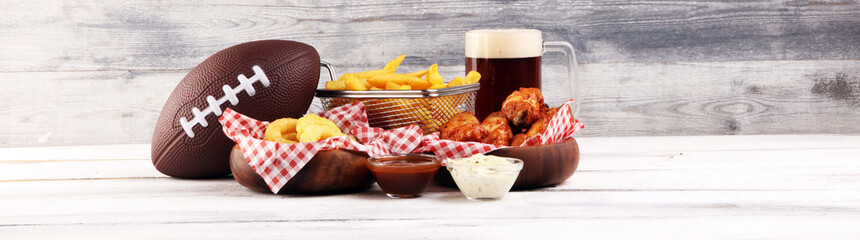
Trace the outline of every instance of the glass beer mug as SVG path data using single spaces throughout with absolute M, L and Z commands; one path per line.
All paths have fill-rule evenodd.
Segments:
M 465 46 L 466 74 L 470 71 L 476 71 L 481 74 L 480 89 L 477 94 L 475 114 L 481 120 L 494 111 L 500 111 L 505 98 L 520 87 L 532 87 L 541 88 L 541 56 L 546 52 L 560 52 L 564 54 L 567 62 L 571 97 L 576 100 L 571 108 L 571 112 L 576 115 L 579 109 L 579 97 L 577 69 L 577 64 L 573 47 L 568 42 L 543 42 L 541 31 L 532 29 L 495 29 L 491 30 L 473 30 L 465 33 Z

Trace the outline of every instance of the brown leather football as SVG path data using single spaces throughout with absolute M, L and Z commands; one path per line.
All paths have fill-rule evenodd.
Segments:
M 223 110 L 229 107 L 240 113 L 259 120 L 268 121 L 286 117 L 298 118 L 307 112 L 315 93 L 320 73 L 320 61 L 318 53 L 313 47 L 300 42 L 280 40 L 266 40 L 239 44 L 216 53 L 191 70 L 170 95 L 161 112 L 154 130 L 151 148 L 152 162 L 157 170 L 169 176 L 184 178 L 209 178 L 227 176 L 230 172 L 229 159 L 231 148 L 235 143 L 226 137 L 218 120 Z

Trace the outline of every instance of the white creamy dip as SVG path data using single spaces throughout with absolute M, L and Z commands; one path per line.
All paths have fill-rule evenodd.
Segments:
M 449 159 L 446 165 L 461 192 L 468 198 L 472 200 L 488 200 L 501 198 L 510 190 L 517 178 L 522 167 L 522 161 L 517 159 L 499 157 L 480 154 L 477 154 L 467 158 L 457 159 Z

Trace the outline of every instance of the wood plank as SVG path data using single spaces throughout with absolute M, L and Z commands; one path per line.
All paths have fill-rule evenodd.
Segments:
M 200 238 L 207 234 L 220 237 L 283 237 L 285 230 L 292 237 L 338 238 L 383 233 L 406 229 L 417 236 L 451 237 L 512 236 L 556 238 L 562 236 L 613 238 L 699 238 L 703 236 L 725 238 L 851 238 L 860 232 L 854 225 L 860 217 L 860 182 L 856 173 L 860 168 L 858 143 L 860 136 L 815 135 L 811 136 L 740 136 L 579 138 L 584 155 L 580 168 L 574 178 L 559 186 L 529 191 L 510 192 L 503 200 L 490 202 L 469 202 L 458 191 L 434 186 L 423 198 L 407 200 L 387 199 L 377 187 L 361 193 L 327 196 L 278 196 L 250 191 L 230 179 L 208 180 L 188 180 L 169 178 L 115 178 L 78 170 L 97 167 L 127 177 L 153 170 L 142 166 L 147 160 L 133 160 L 149 148 L 145 145 L 95 146 L 47 148 L 1 148 L 0 154 L 31 151 L 33 159 L 0 161 L 0 177 L 16 173 L 35 173 L 26 179 L 42 179 L 46 181 L 0 181 L 0 232 L 6 238 L 64 238 L 89 235 L 129 238 Z M 87 154 L 98 156 L 98 149 L 129 153 L 126 160 L 87 161 Z M 93 177 L 83 180 L 58 179 L 38 174 L 62 169 L 71 172 L 67 177 Z M 80 159 L 63 161 L 44 161 L 66 155 Z M 382 234 L 379 238 L 400 237 Z
M 794 190 L 798 191 L 860 189 L 855 172 L 860 171 L 860 162 L 856 161 L 856 156 L 860 156 L 860 137 L 834 136 L 742 136 L 730 137 L 713 136 L 709 137 L 679 137 L 679 139 L 664 137 L 632 138 L 580 138 L 582 152 L 582 161 L 576 174 L 565 183 L 555 187 L 542 189 L 538 191 L 692 191 L 712 190 L 717 191 L 743 191 Z M 67 184 L 101 184 L 89 182 L 99 179 L 114 180 L 125 178 L 135 183 L 143 178 L 154 178 L 165 177 L 154 169 L 148 159 L 136 160 L 106 160 L 99 161 L 85 160 L 46 161 L 42 160 L 0 161 L 0 182 L 57 181 L 71 181 Z M 617 149 L 619 143 L 639 146 L 639 148 Z M 128 145 L 124 149 L 148 148 L 144 145 Z M 94 187 L 93 195 L 108 187 Z M 19 148 L 49 152 L 46 148 Z M 145 157 L 149 154 L 139 151 L 128 151 L 147 155 L 133 157 Z M 67 149 L 71 156 L 79 155 Z M 0 150 L 0 154 L 14 152 Z
M 638 157 L 595 155 L 591 154 L 583 155 L 581 164 L 574 176 L 558 186 L 536 190 L 553 192 L 602 190 L 623 191 L 700 191 L 704 190 L 731 191 L 797 190 L 797 191 L 859 189 L 857 173 L 860 169 L 860 164 L 852 159 L 860 154 L 860 150 L 835 150 L 802 151 L 778 151 L 748 151 L 740 153 L 724 154 L 709 152 L 690 152 L 682 157 L 672 156 L 642 156 Z M 156 171 L 148 160 L 128 160 L 124 161 L 71 161 L 20 163 L 0 163 L 0 183 L 59 181 L 69 184 L 91 185 L 95 195 L 106 188 L 93 180 L 128 180 L 133 183 L 146 179 L 167 178 L 162 174 Z M 20 193 L 34 193 L 29 190 Z M 449 190 L 442 187 L 439 191 Z
M 734 239 L 851 239 L 859 233 L 853 217 L 754 216 L 706 216 L 702 217 L 668 218 L 646 217 L 629 219 L 617 218 L 588 219 L 582 218 L 556 219 L 480 219 L 479 223 L 472 219 L 407 219 L 385 220 L 344 220 L 334 219 L 318 221 L 257 221 L 232 223 L 195 223 L 149 224 L 142 223 L 122 224 L 50 225 L 0 227 L 0 232 L 11 239 L 117 239 L 209 239 L 213 238 L 236 239 L 242 238 L 303 239 L 345 239 L 362 238 L 385 239 L 401 239 L 408 233 L 409 237 L 464 239 L 483 239 L 487 238 L 510 239 L 556 239 L 579 238 L 620 239 L 692 239 L 709 238 Z
M 852 88 L 860 83 L 860 61 L 778 61 L 772 62 L 665 63 L 645 64 L 584 64 L 581 68 L 582 109 L 579 117 L 587 124 L 580 136 L 720 135 L 725 134 L 860 134 L 860 99 L 860 91 Z M 5 117 L 0 120 L 0 146 L 53 146 L 60 145 L 149 143 L 160 110 L 175 85 L 185 76 L 186 70 L 165 71 L 122 71 L 30 72 L 0 73 L 0 80 L 9 91 L 0 96 L 0 113 Z M 546 72 L 545 93 L 548 103 L 555 106 L 570 98 L 569 85 L 561 82 L 562 67 L 550 66 Z M 444 76 L 462 75 L 462 67 L 442 67 Z M 425 67 L 420 65 L 405 65 L 403 71 Z M 344 68 L 341 72 L 361 70 L 365 68 Z M 310 111 L 322 111 L 317 102 Z M 826 88 L 843 84 L 845 88 Z M 836 78 L 846 73 L 848 78 Z
M 5 102 L 0 108 L 0 112 L 4 117 L 0 122 L 0 131 L 3 137 L 0 141 L 0 146 L 79 145 L 102 144 L 149 143 L 160 111 L 172 90 L 185 75 L 186 71 L 153 71 L 143 72 L 121 71 L 95 72 L 48 72 L 36 73 L 24 72 L 0 74 L 0 80 L 8 91 L 0 96 L 0 101 Z
M 855 149 L 860 143 L 860 136 L 854 135 L 716 135 L 714 136 L 668 136 L 656 137 L 652 136 L 646 137 L 585 137 L 577 138 L 578 142 L 584 153 L 626 155 L 624 154 L 637 155 L 642 153 L 653 152 L 659 154 L 666 152 L 676 155 L 688 152 L 702 151 L 707 152 L 725 152 L 771 150 L 800 150 Z
M 55 180 L 82 180 L 105 179 L 130 178 L 148 178 L 169 177 L 155 170 L 150 159 L 142 160 L 100 160 L 96 161 L 90 160 L 68 161 L 28 162 L 0 162 L 0 166 L 4 167 L 0 172 L 0 183 L 5 182 L 28 181 Z
M 860 154 L 860 149 L 848 150 L 820 150 L 717 152 L 705 152 L 689 151 L 680 156 L 668 154 L 645 154 L 641 156 L 584 154 L 579 168 L 572 178 L 558 186 L 538 190 L 545 191 L 616 190 L 678 191 L 720 190 L 823 190 L 860 189 L 856 182 L 859 178 L 853 174 L 860 170 L 860 164 L 853 159 Z M 0 162 L 0 183 L 51 181 L 68 181 L 72 184 L 90 185 L 92 180 L 108 180 L 127 179 L 132 180 L 167 177 L 153 169 L 150 160 L 125 160 L 121 161 L 67 161 L 16 163 Z M 92 187 L 99 191 L 103 187 Z
M 106 3 L 40 0 L 5 4 L 0 11 L 0 71 L 189 69 L 216 51 L 238 43 L 261 39 L 292 39 L 313 44 L 325 59 L 339 66 L 376 66 L 401 53 L 412 56 L 406 63 L 426 65 L 436 61 L 446 65 L 463 64 L 463 32 L 478 28 L 535 28 L 543 30 L 547 40 L 563 40 L 571 42 L 581 54 L 580 61 L 587 63 L 782 60 L 857 59 L 860 54 L 855 41 L 860 29 L 860 8 L 852 1 L 796 1 L 778 0 L 743 2 L 721 0 L 688 2 L 612 1 L 561 1 L 548 4 L 538 1 L 463 1 L 448 0 L 428 2 L 372 1 L 296 2 L 260 1 L 238 4 L 228 1 L 191 2 L 174 0 L 154 2 L 139 0 Z
M 790 62 L 734 62 L 700 63 L 634 64 L 583 64 L 582 99 L 581 119 L 587 124 L 582 134 L 589 136 L 717 135 L 730 134 L 798 134 L 805 133 L 838 134 L 860 134 L 860 91 L 853 86 L 860 85 L 860 61 L 794 61 Z M 840 77 L 843 72 L 851 77 Z
M 36 147 L 0 148 L 0 163 L 63 161 L 89 161 L 122 160 L 150 160 L 150 144 L 127 144 L 125 145 L 88 145 L 66 146 Z
M 375 191 L 342 196 L 286 197 L 230 194 L 232 189 L 202 187 L 199 183 L 213 182 L 189 181 L 183 189 L 163 189 L 156 185 L 131 185 L 127 183 L 106 189 L 127 189 L 125 194 L 118 192 L 95 194 L 57 193 L 21 198 L 14 195 L 4 199 L 4 205 L 0 207 L 0 229 L 36 230 L 47 227 L 71 228 L 78 225 L 87 228 L 109 224 L 116 226 L 208 224 L 222 225 L 231 224 L 341 223 L 350 224 L 363 222 L 379 224 L 391 221 L 411 222 L 424 220 L 451 227 L 453 221 L 468 224 L 516 221 L 523 222 L 548 222 L 579 223 L 603 220 L 600 225 L 631 221 L 646 222 L 654 220 L 678 224 L 692 219 L 709 223 L 713 220 L 738 220 L 752 228 L 759 229 L 770 225 L 749 221 L 755 219 L 782 219 L 790 222 L 823 223 L 853 221 L 860 215 L 860 190 L 821 191 L 643 191 L 513 192 L 500 201 L 479 203 L 466 200 L 457 192 L 435 192 L 418 199 L 406 200 L 387 199 L 381 192 Z M 60 185 L 39 183 L 47 192 Z M 368 227 L 365 232 L 385 231 L 377 227 Z M 806 228 L 805 231 L 819 231 L 823 226 L 815 229 Z M 386 209 L 374 212 L 370 209 Z M 5 191 L 9 185 L 2 184 Z
M 505 206 L 541 205 L 559 208 L 535 208 L 531 214 L 529 209 L 512 210 L 508 213 L 487 213 L 479 218 L 530 216 L 545 218 L 607 217 L 615 214 L 638 216 L 660 213 L 675 217 L 695 216 L 698 210 L 712 215 L 731 216 L 745 212 L 766 214 L 787 211 L 793 214 L 831 215 L 860 214 L 860 188 L 833 190 L 655 190 L 644 189 L 637 191 L 608 189 L 604 190 L 554 191 L 513 191 L 502 200 L 485 204 L 468 201 L 458 191 L 436 187 L 420 198 L 409 200 L 396 200 L 386 197 L 377 187 L 361 193 L 326 196 L 280 196 L 254 192 L 243 187 L 231 179 L 205 181 L 173 179 L 121 179 L 79 182 L 61 181 L 29 182 L 3 182 L 0 186 L 8 195 L 4 197 L 0 225 L 31 224 L 180 222 L 237 221 L 244 219 L 256 219 L 305 220 L 339 218 L 352 219 L 396 219 L 410 212 L 423 215 L 423 219 L 440 218 L 439 213 L 429 211 L 440 206 L 447 206 L 444 212 L 453 213 L 450 218 L 467 217 L 472 214 L 469 207 L 481 212 Z M 376 209 L 383 205 L 391 205 L 392 210 L 371 215 L 361 215 L 368 209 Z M 599 210 L 628 207 L 633 209 L 623 213 Z M 200 219 L 213 211 L 221 211 L 224 215 L 214 216 L 210 219 Z M 342 217 L 323 215 L 328 211 L 340 213 Z M 134 218 L 127 218 L 122 215 L 135 211 Z M 673 211 L 660 211 L 653 208 L 676 209 Z M 731 206 L 717 207 L 720 204 L 735 204 Z M 274 216 L 296 212 L 289 216 Z M 111 215 L 96 218 L 87 216 Z M 268 215 L 267 211 L 273 211 L 275 215 Z M 277 204 L 279 209 L 270 209 Z M 583 216 L 590 213 L 598 216 Z M 626 204 L 643 206 L 634 207 Z

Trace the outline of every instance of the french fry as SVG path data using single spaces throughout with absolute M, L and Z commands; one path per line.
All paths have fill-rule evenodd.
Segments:
M 478 83 L 481 77 L 480 73 L 479 73 L 475 71 L 470 71 L 465 77 L 464 79 L 467 85 L 468 84 Z
M 439 85 L 433 85 L 429 88 L 427 89 L 436 89 L 447 88 L 448 86 L 448 84 L 443 84 Z
M 383 69 L 376 69 L 378 70 L 373 70 L 361 72 L 353 73 L 349 73 L 342 75 L 337 79 L 340 80 L 345 80 L 346 75 L 350 74 L 354 76 L 359 79 L 367 79 L 373 76 L 380 74 L 389 73 L 387 70 Z
M 411 80 L 408 83 L 408 85 L 414 90 L 422 90 L 427 89 L 433 85 L 428 81 L 424 79 L 418 78 L 416 78 Z
M 424 81 L 420 78 L 416 77 L 405 74 L 393 73 L 382 74 L 376 75 L 366 80 L 373 86 L 381 88 L 385 88 L 388 82 L 394 83 L 398 85 L 408 85 L 412 82 L 419 82 Z
M 407 73 L 407 75 L 410 75 L 416 77 L 420 77 L 418 78 L 425 76 L 428 72 L 428 70 L 420 70 L 415 72 Z
M 435 64 L 431 65 L 425 78 L 427 80 L 433 85 L 440 85 L 444 84 L 444 81 L 438 71 L 438 64 Z
M 398 90 L 400 87 L 400 85 L 393 82 L 385 82 L 385 87 L 383 87 L 387 90 Z
M 345 82 L 347 90 L 356 91 L 363 91 L 367 90 L 367 89 L 363 83 L 360 80 L 356 79 L 350 79 L 348 78 Z
M 462 85 L 467 84 L 465 80 L 461 77 L 456 77 L 448 83 L 448 85 L 449 87 L 458 86 Z
M 359 79 L 354 75 L 356 74 L 351 73 L 347 73 L 340 76 L 337 81 L 345 81 L 349 79 Z
M 347 90 L 358 91 L 362 91 L 367 90 L 367 88 L 362 81 L 361 81 L 353 74 L 345 74 L 342 76 L 343 80 L 338 80 L 340 81 L 344 81 Z
M 387 63 L 383 69 L 379 69 L 360 72 L 354 73 L 349 73 L 341 75 L 337 80 L 345 80 L 349 77 L 346 75 L 352 75 L 358 79 L 368 79 L 376 75 L 387 73 L 394 73 L 399 66 L 405 58 L 405 55 L 402 55 Z M 370 86 L 365 86 L 368 87 Z
M 406 56 L 407 55 L 403 54 L 402 55 L 387 63 L 383 69 L 387 71 L 389 73 L 394 73 Z
M 397 84 L 393 82 L 386 82 L 385 89 L 388 90 L 411 90 L 411 87 L 408 85 L 403 85 Z
M 347 74 L 340 75 L 340 77 L 336 79 L 339 81 L 345 81 L 348 79 L 355 79 L 361 81 L 362 85 L 363 83 L 365 88 L 370 88 L 370 83 L 367 83 L 367 78 L 360 78 L 355 75 L 357 73 L 345 73 Z
M 337 81 L 329 81 L 325 83 L 325 88 L 329 90 L 345 90 L 346 88 L 345 81 L 341 81 L 339 80 Z
M 405 58 L 405 55 L 401 55 L 386 64 L 383 69 L 379 69 L 361 72 L 344 74 L 339 77 L 338 81 L 326 82 L 326 89 L 337 90 L 351 90 L 355 91 L 374 90 L 408 90 L 413 90 L 438 89 L 456 86 L 476 83 L 480 81 L 481 76 L 478 72 L 470 71 L 465 78 L 461 77 L 454 78 L 446 84 L 438 69 L 438 64 L 433 64 L 426 70 L 417 71 L 405 74 L 395 73 L 396 70 Z M 395 85 L 389 85 L 390 82 Z

